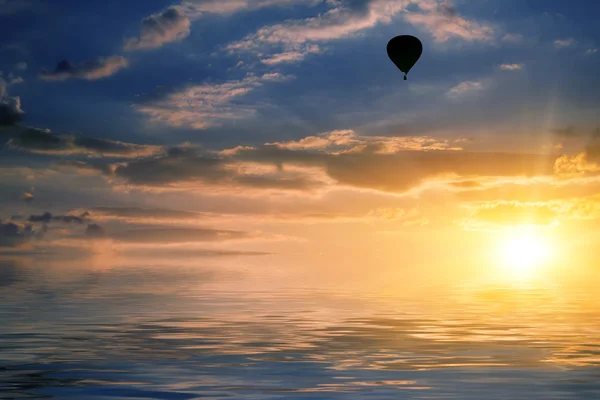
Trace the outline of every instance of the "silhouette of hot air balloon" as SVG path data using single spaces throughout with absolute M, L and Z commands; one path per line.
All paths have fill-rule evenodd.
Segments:
M 417 38 L 410 35 L 401 35 L 393 38 L 388 42 L 387 49 L 387 54 L 392 61 L 404 74 L 404 80 L 407 80 L 407 75 L 411 68 L 413 67 L 420 57 L 422 53 L 422 42 Z

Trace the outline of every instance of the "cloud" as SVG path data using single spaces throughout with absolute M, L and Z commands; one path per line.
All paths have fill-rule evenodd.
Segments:
M 13 126 L 19 123 L 22 119 L 24 112 L 21 108 L 21 103 L 19 97 L 10 97 L 5 95 L 6 91 L 4 89 L 4 94 L 2 94 L 2 82 L 0 82 L 0 127 L 6 127 Z
M 521 34 L 513 33 L 506 33 L 501 39 L 502 41 L 510 43 L 518 43 L 523 41 L 525 37 Z
M 483 83 L 479 81 L 465 81 L 455 86 L 448 91 L 446 95 L 452 98 L 459 98 L 469 94 L 472 94 L 480 91 L 484 89 L 485 87 Z
M 104 229 L 100 225 L 91 223 L 87 226 L 84 234 L 86 238 L 95 239 L 104 238 L 106 237 L 106 233 Z
M 71 134 L 54 134 L 48 130 L 32 128 L 28 128 L 19 133 L 16 137 L 10 140 L 7 145 L 12 148 L 39 154 L 68 155 L 79 155 L 98 156 L 122 158 L 131 158 L 147 156 L 163 151 L 161 146 L 141 145 Z
M 344 3 L 339 3 L 333 8 L 318 16 L 299 20 L 290 20 L 283 23 L 264 27 L 254 33 L 247 36 L 241 41 L 231 44 L 227 47 L 229 51 L 255 49 L 265 45 L 276 45 L 295 46 L 304 44 L 308 42 L 314 42 L 334 40 L 350 36 L 360 31 L 374 26 L 381 22 L 389 23 L 394 15 L 397 14 L 405 8 L 409 1 L 372 0 L 365 2 L 364 7 L 347 7 Z
M 131 257 L 150 258 L 167 258 L 174 259 L 189 258 L 208 257 L 212 258 L 217 257 L 229 257 L 252 256 L 265 256 L 274 254 L 269 252 L 247 251 L 225 250 L 217 250 L 190 248 L 186 247 L 174 248 L 169 247 L 170 248 L 145 248 L 141 249 L 131 248 L 122 250 L 120 254 Z
M 25 192 L 23 195 L 23 200 L 26 202 L 32 202 L 34 198 L 34 196 L 33 194 L 29 192 Z
M 45 212 L 44 214 L 40 215 L 31 215 L 28 219 L 29 222 L 34 223 L 43 223 L 47 224 L 53 222 L 60 222 L 69 224 L 72 223 L 79 224 L 83 224 L 86 220 L 84 216 L 66 215 L 53 215 L 49 212 Z
M 555 162 L 555 174 L 562 177 L 572 177 L 590 174 L 595 174 L 600 171 L 600 165 L 595 161 L 593 156 L 598 156 L 599 153 L 594 154 L 594 147 L 587 149 L 592 151 L 592 157 L 589 156 L 588 152 L 583 152 L 573 156 L 564 155 L 558 158 Z
M 489 26 L 466 19 L 445 2 L 441 3 L 435 0 L 423 0 L 417 3 L 410 0 L 366 0 L 357 2 L 329 2 L 333 7 L 324 13 L 310 18 L 291 20 L 278 24 L 263 27 L 239 41 L 232 43 L 226 47 L 229 52 L 242 51 L 265 52 L 275 50 L 273 55 L 261 58 L 263 63 L 271 64 L 303 60 L 308 53 L 318 52 L 316 48 L 312 51 L 310 45 L 350 37 L 379 24 L 392 22 L 393 18 L 404 12 L 404 18 L 412 24 L 423 26 L 434 38 L 438 42 L 444 42 L 454 37 L 469 41 L 491 41 L 494 30 Z M 416 5 L 418 10 L 412 11 L 406 10 L 409 5 Z
M 9 80 L 10 85 L 12 85 L 19 84 L 24 82 L 24 79 L 21 77 L 12 77 L 10 81 Z
M 217 84 L 206 84 L 191 86 L 171 94 L 165 99 L 152 103 L 140 105 L 136 107 L 139 112 L 149 115 L 152 120 L 176 126 L 184 126 L 199 129 L 203 129 L 220 124 L 226 121 L 237 120 L 250 117 L 256 112 L 257 106 L 252 103 L 244 104 L 239 100 L 266 82 L 282 82 L 292 77 L 276 73 L 269 73 L 261 76 L 251 75 L 241 80 Z
M 510 71 L 514 71 L 523 69 L 523 64 L 504 64 L 500 65 L 500 67 L 501 70 Z
M 152 209 L 133 207 L 95 207 L 88 210 L 90 214 L 94 219 L 116 219 L 130 222 L 149 221 L 177 221 L 181 220 L 186 221 L 203 219 L 207 214 L 169 209 Z
M 201 222 L 221 222 L 226 221 L 233 222 L 266 223 L 305 223 L 309 224 L 322 223 L 349 222 L 400 221 L 404 224 L 410 225 L 418 219 L 422 221 L 417 209 L 387 208 L 381 208 L 373 209 L 366 213 L 362 212 L 354 213 L 339 213 L 299 212 L 271 214 L 267 212 L 231 213 L 195 212 L 167 209 L 155 209 L 135 207 L 95 207 L 90 209 L 84 215 L 97 221 L 117 221 L 135 224 L 146 224 L 167 223 L 171 225 L 197 225 Z M 82 214 L 82 210 L 72 210 L 71 213 Z
M 185 149 L 173 148 L 166 155 L 120 164 L 115 169 L 114 176 L 132 185 L 160 188 L 178 188 L 197 189 L 207 186 L 229 187 L 234 189 L 243 187 L 264 190 L 278 190 L 309 191 L 324 186 L 325 182 L 318 176 L 312 176 L 311 171 L 299 170 L 283 170 L 275 166 L 267 167 L 239 161 L 229 157 L 199 151 L 193 148 Z
M 560 128 L 555 128 L 550 130 L 553 134 L 562 137 L 567 138 L 571 138 L 576 137 L 580 135 L 578 131 L 572 126 L 566 126 L 568 127 Z
M 315 45 L 311 45 L 307 46 L 303 46 L 296 50 L 292 50 L 280 53 L 274 54 L 265 58 L 261 59 L 261 62 L 268 65 L 274 65 L 278 64 L 285 63 L 297 62 L 302 60 L 309 54 L 313 54 L 321 52 L 320 46 Z
M 116 242 L 126 244 L 136 244 L 140 245 L 149 244 L 161 244 L 165 245 L 174 244 L 182 244 L 208 242 L 220 242 L 252 239 L 258 237 L 258 233 L 233 230 L 222 230 L 206 228 L 187 228 L 166 226 L 166 227 L 139 228 L 133 229 L 109 231 L 96 224 L 89 224 L 84 235 L 91 239 L 109 239 Z
M 114 167 L 112 164 L 98 163 L 94 163 L 82 161 L 74 160 L 58 160 L 53 165 L 59 169 L 68 170 L 76 172 L 83 175 L 102 175 L 111 176 L 114 172 Z
M 421 184 L 428 180 L 452 176 L 465 178 L 486 177 L 551 175 L 553 171 L 553 158 L 543 155 L 450 151 L 438 151 L 416 152 L 412 151 L 388 155 L 363 155 L 336 157 L 329 159 L 327 165 L 327 174 L 340 184 L 391 192 L 404 192 Z
M 233 191 L 237 194 L 242 187 L 247 195 L 264 190 L 311 192 L 336 187 L 364 188 L 390 192 L 404 192 L 432 180 L 449 183 L 461 180 L 476 180 L 480 178 L 554 176 L 556 156 L 541 154 L 468 152 L 455 145 L 454 141 L 438 140 L 428 137 L 396 137 L 362 136 L 350 130 L 338 130 L 285 142 L 275 142 L 255 147 L 239 147 L 221 150 L 205 150 L 189 145 L 173 147 L 155 155 L 117 163 L 58 162 L 59 165 L 88 173 L 100 173 L 106 176 L 112 184 L 160 190 L 208 190 L 212 193 Z
M 567 39 L 563 39 L 555 40 L 554 43 L 555 47 L 558 48 L 564 48 L 572 46 L 574 43 L 575 45 L 575 40 L 572 38 L 565 38 Z
M 22 71 L 23 71 L 27 70 L 28 66 L 29 65 L 25 62 L 18 62 L 15 66 L 16 69 Z
M 544 226 L 548 226 L 556 223 L 558 216 L 557 211 L 548 203 L 527 203 L 500 201 L 481 204 L 472 217 L 472 223 L 478 224 L 502 226 L 533 225 Z
M 63 81 L 69 79 L 78 79 L 95 80 L 109 77 L 115 74 L 119 71 L 129 66 L 128 60 L 121 56 L 112 56 L 108 57 L 100 57 L 90 60 L 78 65 L 74 65 L 66 60 L 60 61 L 53 71 L 43 70 L 39 75 L 41 79 L 49 81 Z
M 22 226 L 12 222 L 5 223 L 0 219 L 0 248 L 5 247 L 13 248 L 22 246 L 31 240 L 41 235 L 41 233 L 36 232 L 31 225 L 26 225 Z
M 298 3 L 299 4 L 316 5 L 320 0 L 187 0 L 176 6 L 172 6 L 161 12 L 142 19 L 139 36 L 125 40 L 124 49 L 128 51 L 146 50 L 160 48 L 166 44 L 181 41 L 190 35 L 192 21 L 200 18 L 206 14 L 225 15 L 243 11 L 275 6 L 284 6 Z
M 337 153 L 346 153 L 369 152 L 383 154 L 389 154 L 409 150 L 421 151 L 434 150 L 462 150 L 462 148 L 451 146 L 448 140 L 439 140 L 425 136 L 408 136 L 404 137 L 390 136 L 362 136 L 351 130 L 335 130 L 337 131 L 326 132 L 317 136 L 309 136 L 296 141 L 266 143 L 267 146 L 275 146 L 279 148 L 293 150 L 305 150 L 316 149 L 327 150 Z
M 123 48 L 128 51 L 159 48 L 165 44 L 182 40 L 190 35 L 190 20 L 177 7 L 170 7 L 161 13 L 152 15 L 142 20 L 141 24 L 139 37 L 127 39 Z
M 493 37 L 494 31 L 492 27 L 475 21 L 469 20 L 459 15 L 457 11 L 447 2 L 441 2 L 433 1 L 423 1 L 420 3 L 421 12 L 406 12 L 405 19 L 409 22 L 415 25 L 422 25 L 427 31 L 431 33 L 435 41 L 440 43 L 445 42 L 454 37 L 469 41 L 490 41 Z
M 249 176 L 268 178 L 269 186 L 275 188 L 284 186 L 285 180 L 279 178 L 277 174 L 286 174 L 286 170 L 294 166 L 321 170 L 324 176 L 315 182 L 321 185 L 332 185 L 326 177 L 340 185 L 374 189 L 383 191 L 402 192 L 419 185 L 428 179 L 433 179 L 453 175 L 461 177 L 495 176 L 523 176 L 550 175 L 554 173 L 554 160 L 551 156 L 539 155 L 430 150 L 432 151 L 401 151 L 394 153 L 379 153 L 370 151 L 333 154 L 321 151 L 305 150 L 292 150 L 275 146 L 266 146 L 259 148 L 242 148 L 227 157 L 209 157 L 205 155 L 192 153 L 145 160 L 139 160 L 117 167 L 115 175 L 134 185 L 144 185 L 167 186 L 177 182 L 202 180 L 214 184 L 244 184 L 250 187 L 257 187 L 257 180 L 244 178 L 231 166 L 240 161 L 269 165 L 276 169 L 257 170 L 261 172 Z M 301 189 L 305 186 L 297 183 L 296 188 Z M 270 171 L 265 177 L 265 171 Z
M 562 199 L 551 199 L 543 201 L 513 201 L 498 200 L 486 201 L 474 204 L 472 214 L 463 222 L 463 227 L 481 229 L 523 226 L 550 227 L 568 220 L 592 220 L 600 218 L 600 196 L 596 195 L 579 197 L 568 196 Z
M 183 12 L 192 19 L 196 19 L 205 14 L 216 14 L 220 15 L 227 14 L 232 14 L 241 11 L 254 10 L 262 8 L 279 6 L 282 7 L 297 4 L 304 4 L 309 6 L 313 6 L 319 4 L 321 0 L 188 0 L 183 3 L 181 8 L 185 11 Z

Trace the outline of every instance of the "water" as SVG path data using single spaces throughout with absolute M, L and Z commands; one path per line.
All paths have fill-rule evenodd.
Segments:
M 405 296 L 330 287 L 303 286 L 270 282 L 267 275 L 255 278 L 208 268 L 151 266 L 58 268 L 40 263 L 6 260 L 0 262 L 0 399 L 362 399 L 600 399 L 600 312 L 593 288 L 566 289 L 556 284 L 532 284 L 493 286 L 455 285 Z

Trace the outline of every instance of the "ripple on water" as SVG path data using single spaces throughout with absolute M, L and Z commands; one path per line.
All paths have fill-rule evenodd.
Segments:
M 212 398 L 259 399 L 391 398 L 410 399 L 600 399 L 600 311 L 588 295 L 566 295 L 558 288 L 492 288 L 488 290 L 450 290 L 420 298 L 379 298 L 346 291 L 335 293 L 325 289 L 253 291 L 189 286 L 170 277 L 177 290 L 127 292 L 120 284 L 117 290 L 97 279 L 34 283 L 24 274 L 11 270 L 11 282 L 2 286 L 0 338 L 0 398 L 13 399 L 38 398 L 83 399 L 187 399 Z

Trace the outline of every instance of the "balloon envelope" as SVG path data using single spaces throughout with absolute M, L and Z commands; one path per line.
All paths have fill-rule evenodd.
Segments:
M 401 71 L 405 73 L 404 79 L 406 80 L 406 75 L 419 59 L 422 53 L 422 42 L 417 38 L 410 35 L 401 35 L 393 38 L 388 42 L 387 49 L 388 56 L 392 61 Z

